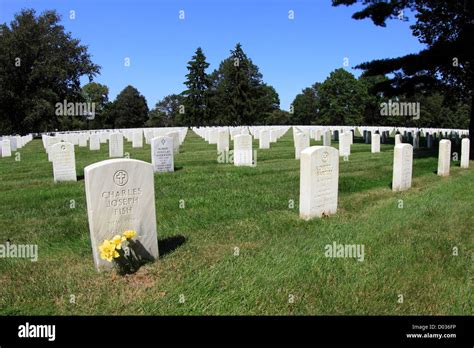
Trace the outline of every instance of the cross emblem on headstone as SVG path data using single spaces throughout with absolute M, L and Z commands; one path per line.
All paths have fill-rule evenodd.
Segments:
M 119 184 L 123 184 L 123 182 L 126 176 L 124 173 L 120 172 L 121 173 L 118 173 L 116 177 L 119 183 Z
M 128 180 L 128 175 L 126 171 L 122 170 L 118 171 L 117 171 L 114 176 L 114 181 L 117 185 L 122 186 L 126 184 Z

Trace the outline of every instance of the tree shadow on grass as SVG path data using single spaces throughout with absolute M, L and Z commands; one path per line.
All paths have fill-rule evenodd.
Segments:
M 173 236 L 158 240 L 159 252 L 159 258 L 162 258 L 168 254 L 169 254 L 175 251 L 175 250 L 186 242 L 186 238 L 185 237 L 181 235 L 176 235 L 178 236 Z

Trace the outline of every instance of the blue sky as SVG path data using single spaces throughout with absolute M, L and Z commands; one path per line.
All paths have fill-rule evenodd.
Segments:
M 356 21 L 350 17 L 357 7 L 331 7 L 331 0 L 0 0 L 0 22 L 10 22 L 14 14 L 23 8 L 34 8 L 39 14 L 46 9 L 56 9 L 63 19 L 62 23 L 72 35 L 88 46 L 94 62 L 102 67 L 101 74 L 94 80 L 109 86 L 111 101 L 127 85 L 132 84 L 146 97 L 149 107 L 168 94 L 182 92 L 187 71 L 186 65 L 197 47 L 202 47 L 210 66 L 208 73 L 217 68 L 220 61 L 226 58 L 237 42 L 241 43 L 245 52 L 259 67 L 265 82 L 275 87 L 280 97 L 281 108 L 287 110 L 296 95 L 304 88 L 316 82 L 321 82 L 335 69 L 343 67 L 344 58 L 350 59 L 348 70 L 358 76 L 361 72 L 351 68 L 359 63 L 372 59 L 398 56 L 418 51 L 424 47 L 411 34 L 409 26 L 415 20 L 411 14 L 408 22 L 396 20 L 389 21 L 386 28 L 376 27 L 370 20 Z M 180 10 L 184 10 L 185 20 L 179 18 Z M 289 20 L 289 10 L 294 11 L 294 19 Z M 130 66 L 126 67 L 124 63 L 126 58 L 130 58 Z M 75 12 L 75 19 L 70 19 L 70 10 Z

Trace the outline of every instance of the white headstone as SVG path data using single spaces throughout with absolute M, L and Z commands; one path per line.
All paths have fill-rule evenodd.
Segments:
M 273 143 L 277 142 L 278 138 L 278 132 L 275 130 L 270 130 L 270 142 Z
M 306 220 L 336 213 L 338 200 L 339 157 L 337 149 L 326 146 L 313 146 L 306 149 L 301 152 L 300 168 L 300 199 L 299 203 L 300 217 Z
M 314 136 L 314 140 L 319 141 L 321 141 L 321 134 L 322 136 L 321 130 L 317 129 L 316 131 L 315 129 Z
M 451 152 L 451 141 L 446 139 L 439 141 L 439 146 L 438 167 L 437 174 L 440 176 L 449 176 L 450 172 Z
M 373 133 L 371 137 L 371 152 L 374 153 L 379 153 L 380 151 L 380 134 Z
M 88 138 L 86 134 L 80 134 L 79 137 L 78 142 L 79 140 L 78 146 L 81 147 L 87 147 L 87 138 Z
M 107 143 L 108 137 L 109 137 L 108 133 L 104 132 L 100 133 L 100 143 Z
M 110 239 L 117 234 L 121 234 L 127 230 L 136 230 L 137 236 L 133 239 L 143 246 L 142 258 L 156 259 L 158 255 L 158 249 L 155 208 L 154 179 L 153 168 L 151 164 L 142 161 L 131 159 L 112 159 L 88 165 L 84 170 L 86 198 L 90 233 L 95 265 L 98 270 L 112 268 L 112 263 L 100 258 L 99 246 L 106 239 Z
M 168 136 L 163 136 L 161 137 L 156 137 L 151 139 L 151 153 L 153 169 L 154 172 L 174 172 L 174 155 L 173 138 Z
M 208 140 L 209 144 L 217 144 L 218 138 L 218 130 L 216 129 L 210 129 L 208 135 Z
M 402 191 L 411 188 L 412 176 L 413 150 L 413 146 L 410 144 L 399 144 L 394 146 L 394 161 L 393 165 L 392 188 L 393 191 Z
M 166 135 L 173 138 L 173 144 L 174 154 L 178 154 L 179 152 L 180 145 L 179 138 L 179 132 L 168 132 Z
M 252 136 L 250 135 L 240 134 L 242 135 L 234 135 L 234 166 L 253 166 L 252 159 Z
M 17 141 L 17 137 L 15 136 L 11 136 L 10 139 L 10 148 L 12 152 L 15 151 L 17 151 L 18 146 Z
M 467 138 L 463 138 L 461 142 L 461 168 L 469 168 L 470 145 L 470 140 Z
M 308 135 L 302 132 L 297 132 L 295 135 L 295 159 L 300 159 L 300 155 L 301 151 L 309 147 L 310 145 L 310 139 Z
M 220 154 L 221 153 L 225 151 L 228 152 L 229 150 L 229 134 L 227 130 L 220 130 L 218 131 L 217 140 L 217 150 Z
M 61 139 L 57 137 L 48 137 L 46 140 L 47 145 L 46 150 L 48 154 L 48 159 L 51 163 L 53 159 L 51 153 L 51 147 L 56 144 L 62 141 L 61 140 Z
M 11 157 L 11 150 L 10 141 L 9 139 L 5 139 L 3 140 L 2 141 L 2 157 Z
M 52 159 L 53 166 L 53 170 L 54 182 L 65 181 L 77 181 L 74 147 L 73 143 L 65 142 L 60 142 L 51 146 L 50 150 Z
M 259 133 L 259 148 L 262 149 L 269 149 L 270 147 L 270 131 L 268 130 L 261 130 Z
M 110 135 L 109 142 L 109 157 L 123 157 L 124 154 L 123 149 L 123 135 L 120 133 L 114 133 Z
M 68 139 L 69 141 L 70 142 L 74 145 L 79 145 L 79 139 L 78 134 L 70 134 L 70 139 Z
M 323 138 L 323 146 L 331 146 L 331 132 L 330 130 L 326 130 L 324 133 Z
M 140 129 L 140 131 L 135 131 L 133 134 L 132 144 L 132 148 L 142 148 L 143 146 L 143 133 Z
M 89 141 L 89 149 L 92 151 L 100 150 L 100 135 L 98 134 L 91 134 Z
M 401 134 L 396 134 L 395 137 L 395 145 L 402 144 L 402 138 Z
M 339 140 L 339 156 L 350 156 L 351 150 L 351 146 L 352 132 L 344 132 L 340 135 Z

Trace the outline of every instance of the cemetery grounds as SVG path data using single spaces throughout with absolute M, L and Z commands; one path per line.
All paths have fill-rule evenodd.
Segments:
M 93 264 L 84 188 L 83 169 L 88 165 L 108 158 L 108 145 L 103 143 L 99 152 L 76 146 L 77 182 L 53 183 L 52 169 L 40 139 L 34 139 L 19 151 L 20 155 L 0 159 L 0 240 L 18 244 L 38 244 L 38 262 L 23 259 L 3 258 L 0 263 L 0 314 L 5 315 L 120 315 L 133 314 L 156 315 L 472 315 L 474 306 L 473 277 L 474 169 L 459 169 L 459 162 L 452 161 L 450 177 L 437 177 L 437 150 L 417 149 L 414 154 L 412 188 L 404 192 L 392 193 L 393 134 L 388 144 L 381 144 L 381 152 L 373 154 L 360 137 L 355 138 L 349 161 L 340 160 L 339 201 L 337 215 L 306 221 L 299 219 L 299 161 L 294 159 L 294 149 L 291 129 L 267 150 L 258 150 L 258 140 L 253 141 L 258 154 L 256 167 L 236 167 L 232 164 L 218 164 L 215 145 L 210 145 L 190 130 L 175 159 L 175 173 L 155 173 L 155 196 L 160 259 L 144 266 L 135 274 L 122 277 L 110 272 L 98 273 Z M 364 260 L 325 257 L 325 246 L 334 243 L 364 245 Z M 130 142 L 124 142 L 124 150 L 132 158 L 150 162 L 150 145 L 133 149 Z M 311 139 L 311 146 L 322 144 Z

